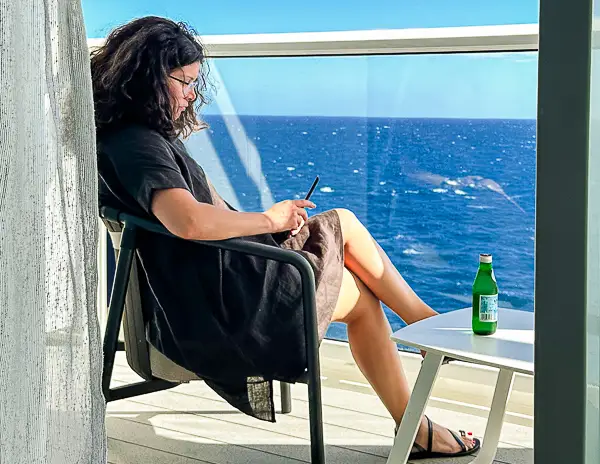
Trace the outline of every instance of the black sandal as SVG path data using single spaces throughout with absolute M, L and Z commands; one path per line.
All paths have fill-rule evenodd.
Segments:
M 415 460 L 437 458 L 451 458 L 471 455 L 479 450 L 481 445 L 480 440 L 473 438 L 474 445 L 472 449 L 468 449 L 464 442 L 452 430 L 447 429 L 459 444 L 462 450 L 455 453 L 444 453 L 432 451 L 433 443 L 433 422 L 425 415 L 428 425 L 428 443 L 427 450 L 415 442 L 412 447 L 418 450 L 410 453 L 409 460 Z M 462 437 L 466 438 L 465 431 L 460 431 Z M 398 429 L 396 428 L 396 434 Z

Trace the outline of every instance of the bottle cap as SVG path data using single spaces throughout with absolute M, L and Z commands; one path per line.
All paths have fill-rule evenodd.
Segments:
M 480 254 L 479 261 L 481 263 L 492 263 L 492 255 L 490 254 Z

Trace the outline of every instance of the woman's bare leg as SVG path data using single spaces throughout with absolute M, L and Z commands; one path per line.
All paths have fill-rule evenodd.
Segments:
M 390 338 L 391 329 L 383 311 L 380 302 L 366 286 L 363 282 L 345 268 L 339 297 L 333 317 L 334 321 L 347 323 L 349 343 L 354 358 L 358 366 L 398 425 L 407 406 L 410 395 L 410 389 L 404 373 L 395 343 Z
M 410 389 L 404 373 L 396 345 L 390 339 L 390 326 L 381 307 L 381 303 L 360 279 L 345 268 L 340 295 L 333 316 L 333 320 L 346 323 L 351 351 L 358 366 L 384 404 L 397 424 L 399 424 L 405 412 L 410 396 Z M 460 451 L 460 447 L 447 429 L 434 424 L 433 451 L 450 453 Z M 428 441 L 428 430 L 426 421 L 423 417 L 416 439 L 417 443 L 426 448 Z M 474 446 L 472 440 L 465 440 L 467 448 Z
M 423 302 L 407 283 L 392 263 L 387 255 L 364 226 L 351 211 L 344 209 L 337 209 L 341 224 L 344 242 L 345 254 L 345 266 L 358 276 L 374 294 L 378 298 L 409 324 L 437 314 L 433 309 Z

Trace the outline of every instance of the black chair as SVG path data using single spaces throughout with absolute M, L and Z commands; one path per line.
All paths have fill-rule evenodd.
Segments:
M 103 345 L 104 361 L 102 384 L 103 392 L 107 402 L 172 388 L 182 383 L 200 379 L 196 375 L 173 362 L 148 343 L 146 337 L 146 322 L 142 305 L 138 276 L 141 269 L 136 251 L 136 231 L 140 229 L 177 238 L 161 225 L 108 207 L 101 207 L 100 215 L 111 236 L 116 255 L 116 266 Z M 197 241 L 198 246 L 209 246 L 244 253 L 291 264 L 300 272 L 302 285 L 308 371 L 297 382 L 308 383 L 311 447 L 311 462 L 317 464 L 325 463 L 322 416 L 321 390 L 314 273 L 308 261 L 298 253 L 272 246 L 235 239 L 219 241 Z M 124 349 L 130 367 L 143 378 L 142 382 L 110 388 L 116 351 Z M 281 383 L 282 403 L 282 413 L 291 412 L 290 384 Z M 124 344 L 118 341 L 121 324 L 123 324 Z

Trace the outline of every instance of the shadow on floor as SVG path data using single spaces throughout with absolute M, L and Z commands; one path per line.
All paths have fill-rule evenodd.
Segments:
M 242 425 L 223 423 L 223 427 L 216 430 L 213 423 L 196 414 L 207 414 L 211 411 L 184 411 L 180 413 L 125 411 L 107 413 L 106 423 L 109 440 L 109 464 L 144 464 L 151 462 L 158 464 L 188 464 L 197 463 L 226 464 L 247 463 L 276 464 L 292 462 L 310 462 L 310 447 L 306 439 L 299 438 L 281 426 L 271 431 L 250 428 Z M 355 444 L 338 436 L 331 439 L 336 443 L 326 445 L 327 464 L 342 463 L 384 464 L 391 448 L 391 440 L 382 437 L 383 441 L 390 441 L 390 445 L 369 445 Z M 159 426 L 153 423 L 155 418 L 167 415 L 173 416 L 172 425 L 162 419 Z
M 270 431 L 226 422 L 216 430 L 212 419 L 203 418 L 200 414 L 240 414 L 236 411 L 186 411 L 161 412 L 120 411 L 107 413 L 107 429 L 109 440 L 109 464 L 144 464 L 151 462 L 158 464 L 196 464 L 200 463 L 219 464 L 255 463 L 268 464 L 278 464 L 298 462 L 310 462 L 310 447 L 307 440 L 299 438 L 283 426 Z M 385 464 L 392 445 L 390 438 L 381 437 L 383 442 L 390 441 L 390 445 L 364 444 L 364 440 L 345 439 L 341 436 L 331 437 L 326 435 L 326 452 L 327 464 L 348 463 Z M 497 454 L 495 464 L 529 464 L 533 462 L 533 450 L 521 448 L 500 448 Z M 473 456 L 448 460 L 441 459 L 413 461 L 416 464 L 466 464 L 472 461 Z M 172 423 L 160 419 L 160 426 L 155 419 L 160 416 L 173 416 Z

